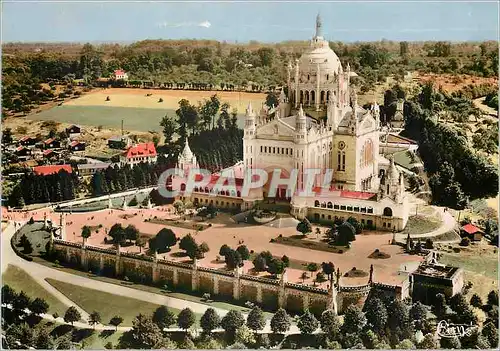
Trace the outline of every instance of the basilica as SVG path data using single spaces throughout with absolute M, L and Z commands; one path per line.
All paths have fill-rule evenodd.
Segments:
M 303 188 L 305 169 L 320 169 L 312 187 L 322 186 L 323 190 L 314 196 L 300 196 L 296 193 L 292 194 L 283 189 L 278 189 L 277 201 L 289 201 L 292 215 L 300 219 L 306 217 L 315 222 L 331 223 L 336 219 L 354 217 L 369 228 L 400 231 L 405 227 L 409 214 L 408 200 L 405 195 L 403 176 L 391 157 L 381 155 L 379 149 L 381 131 L 379 106 L 375 103 L 367 110 L 358 105 L 356 91 L 350 80 L 356 76 L 347 63 L 345 70 L 338 57 L 323 37 L 321 20 L 318 14 L 316 21 L 316 32 L 310 43 L 309 49 L 294 63 L 289 63 L 286 90 L 282 88 L 278 106 L 263 107 L 258 111 L 248 104 L 245 116 L 243 162 L 237 166 L 240 173 L 249 169 L 263 169 L 269 172 L 281 168 L 283 178 L 289 177 L 293 169 L 298 170 L 298 185 Z M 237 196 L 226 205 L 240 205 L 242 210 L 247 210 L 260 201 L 268 201 L 268 187 L 252 192 L 245 197 Z M 324 191 L 324 177 L 327 170 L 333 170 L 333 176 L 328 189 Z M 207 203 L 208 198 L 195 196 L 193 201 Z M 186 164 L 181 153 L 179 164 Z M 223 198 L 216 205 L 224 204 Z

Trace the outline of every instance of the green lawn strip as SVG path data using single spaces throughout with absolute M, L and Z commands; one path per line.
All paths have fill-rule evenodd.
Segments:
M 131 326 L 133 319 L 140 313 L 150 315 L 161 305 L 151 303 L 144 301 L 117 295 L 67 283 L 48 278 L 45 280 L 48 282 L 72 301 L 81 308 L 90 314 L 94 311 L 98 311 L 101 315 L 102 320 L 106 325 L 114 315 L 118 315 L 124 319 L 122 326 Z M 177 309 L 168 307 L 175 314 L 181 312 Z
M 465 256 L 451 254 L 441 253 L 440 256 L 440 262 L 444 264 L 463 268 L 464 270 L 480 274 L 492 279 L 498 279 L 498 262 L 496 256 L 491 255 Z
M 206 305 L 210 307 L 218 308 L 228 310 L 238 310 L 243 313 L 247 313 L 251 310 L 246 307 L 223 301 L 217 301 L 207 302 L 203 301 L 201 297 L 180 292 L 165 292 L 164 289 L 152 286 L 132 283 L 133 282 L 124 282 L 123 280 L 101 276 L 67 267 L 57 266 L 50 262 L 37 258 L 36 262 L 68 273 L 77 275 L 91 279 L 121 286 L 124 286 L 138 290 L 185 300 L 195 302 Z M 272 313 L 268 315 L 272 318 Z
M 325 242 L 321 242 L 309 240 L 305 238 L 300 238 L 298 236 L 288 237 L 283 236 L 274 238 L 271 242 L 273 243 L 291 246 L 305 248 L 313 250 L 329 252 L 336 253 L 344 253 L 350 249 L 345 246 L 332 246 Z
M 434 218 L 425 217 L 420 215 L 415 216 L 411 216 L 408 220 L 405 230 L 409 231 L 412 234 L 423 234 L 431 232 L 437 229 L 441 226 L 441 221 Z
M 2 276 L 2 284 L 7 284 L 18 293 L 24 291 L 31 299 L 39 298 L 43 298 L 49 305 L 48 313 L 52 314 L 57 313 L 61 316 L 63 316 L 68 306 L 65 305 L 49 292 L 33 279 L 28 273 L 16 266 L 8 265 L 8 266 L 5 272 Z

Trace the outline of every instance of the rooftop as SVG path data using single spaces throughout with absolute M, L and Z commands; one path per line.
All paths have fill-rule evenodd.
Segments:
M 63 165 L 53 165 L 37 166 L 33 168 L 34 173 L 37 175 L 46 175 L 55 174 L 63 170 L 69 173 L 72 173 L 72 169 L 71 165 L 67 164 Z
M 469 234 L 474 234 L 480 232 L 478 233 L 483 233 L 483 231 L 479 228 L 475 226 L 474 225 L 469 223 L 463 226 L 462 229 L 463 230 Z
M 147 143 L 143 143 L 132 146 L 126 151 L 125 151 L 124 155 L 126 158 L 130 158 L 138 156 L 144 156 L 153 157 L 157 155 L 156 149 L 153 142 L 149 142 Z
M 435 265 L 421 264 L 418 268 L 413 274 L 431 277 L 440 278 L 451 279 L 453 275 L 457 272 L 459 268 L 450 266 L 440 265 Z

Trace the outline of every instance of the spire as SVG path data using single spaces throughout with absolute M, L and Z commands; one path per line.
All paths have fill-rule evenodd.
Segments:
M 316 33 L 315 37 L 318 38 L 318 37 L 322 37 L 322 23 L 321 18 L 319 12 L 318 13 L 316 19 Z
M 193 154 L 189 147 L 188 138 L 186 138 L 186 140 L 185 145 L 183 150 L 182 155 L 185 161 L 186 160 L 191 160 L 191 159 L 193 156 Z
M 246 115 L 249 116 L 253 116 L 254 114 L 254 112 L 250 101 L 246 110 Z

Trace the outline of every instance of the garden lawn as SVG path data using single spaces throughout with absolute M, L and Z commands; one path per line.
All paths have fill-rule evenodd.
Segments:
M 54 296 L 46 290 L 38 283 L 26 272 L 16 266 L 8 265 L 8 266 L 5 272 L 2 276 L 2 284 L 7 284 L 18 293 L 24 291 L 30 298 L 34 299 L 38 297 L 44 299 L 49 305 L 48 313 L 52 314 L 56 313 L 62 316 L 68 307 L 65 305 Z
M 119 296 L 104 292 L 51 279 L 47 277 L 47 281 L 81 308 L 90 314 L 94 311 L 98 311 L 102 318 L 102 323 L 107 324 L 114 315 L 121 316 L 124 320 L 121 326 L 132 326 L 132 322 L 136 316 L 140 313 L 147 315 L 151 315 L 160 305 L 122 296 Z M 179 310 L 169 308 L 174 314 L 178 314 Z

